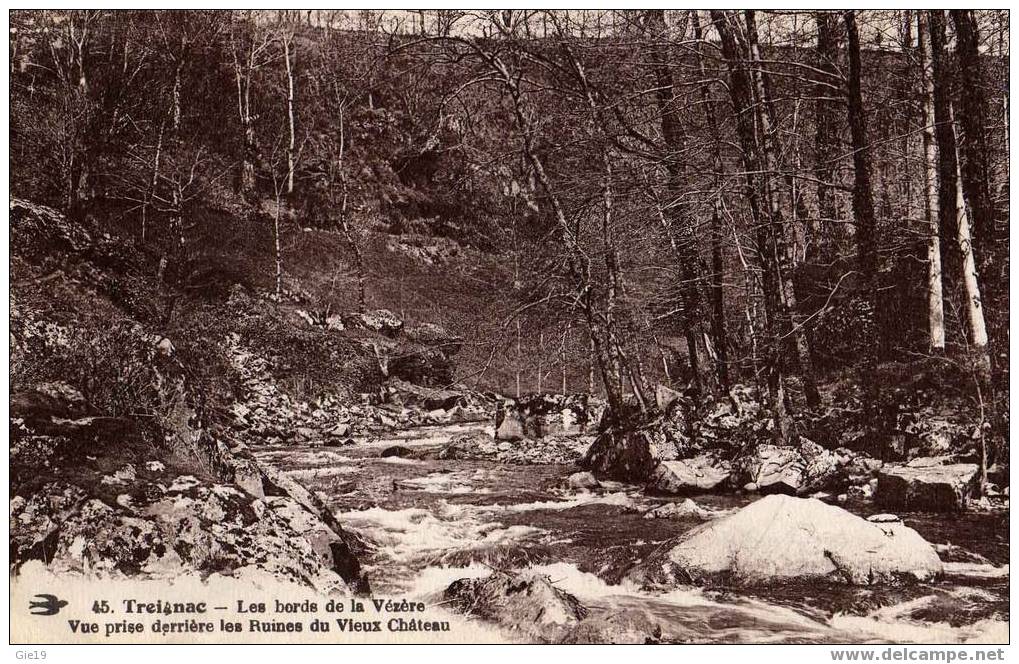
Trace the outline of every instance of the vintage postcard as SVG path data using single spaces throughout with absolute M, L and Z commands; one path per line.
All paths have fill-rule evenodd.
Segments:
M 9 612 L 11 644 L 826 644 L 836 660 L 866 651 L 885 659 L 1001 659 L 1009 639 L 1009 10 L 878 9 L 640 9 L 202 10 L 20 9 L 9 12 Z

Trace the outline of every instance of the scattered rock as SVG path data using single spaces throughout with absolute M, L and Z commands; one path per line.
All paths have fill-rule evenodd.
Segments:
M 773 494 L 761 499 L 731 515 L 702 525 L 684 534 L 637 570 L 635 576 L 646 583 L 672 585 L 687 581 L 747 584 L 764 584 L 791 579 L 824 579 L 856 584 L 886 583 L 904 579 L 928 580 L 942 572 L 942 564 L 932 546 L 913 530 L 899 523 L 871 523 L 838 507 L 815 500 Z

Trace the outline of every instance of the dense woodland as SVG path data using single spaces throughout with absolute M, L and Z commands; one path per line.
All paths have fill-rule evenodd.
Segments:
M 99 227 L 150 257 L 159 308 L 134 314 L 155 329 L 179 328 L 191 309 L 223 302 L 232 283 L 318 313 L 388 308 L 409 321 L 440 323 L 466 340 L 453 381 L 512 394 L 535 391 L 592 392 L 604 397 L 621 423 L 653 412 L 655 384 L 669 384 L 697 401 L 725 396 L 736 383 L 757 387 L 773 419 L 770 434 L 779 442 L 836 410 L 856 419 L 877 442 L 900 406 L 895 389 L 924 380 L 911 394 L 958 394 L 986 462 L 1001 456 L 1008 428 L 1008 11 L 609 11 L 391 12 L 91 11 L 12 12 L 11 19 L 11 193 Z

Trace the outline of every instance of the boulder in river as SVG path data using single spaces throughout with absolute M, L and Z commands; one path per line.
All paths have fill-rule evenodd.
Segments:
M 704 493 L 716 490 L 730 482 L 731 470 L 727 462 L 703 454 L 689 459 L 672 460 L 660 462 L 652 473 L 648 488 L 652 492 L 671 494 Z
M 571 474 L 567 479 L 567 486 L 572 489 L 583 490 L 589 490 L 597 488 L 601 485 L 591 472 L 584 471 Z
M 588 611 L 574 596 L 555 587 L 548 576 L 523 572 L 513 574 L 496 570 L 490 576 L 483 578 L 465 578 L 455 581 L 445 590 L 444 598 L 455 610 L 498 624 L 507 629 L 541 641 L 558 641 L 567 629 L 577 624 L 587 616 Z
M 815 500 L 773 494 L 761 499 L 729 516 L 706 523 L 684 534 L 637 570 L 633 575 L 644 583 L 672 585 L 693 581 L 730 583 L 747 585 L 766 584 L 791 580 L 826 580 L 857 584 L 887 583 L 902 580 L 927 580 L 942 573 L 942 564 L 934 548 L 915 531 L 899 523 L 871 523 L 843 509 Z
M 642 429 L 630 430 L 621 430 L 613 428 L 601 433 L 587 451 L 581 465 L 597 475 L 622 481 L 645 482 L 649 480 L 660 462 L 676 460 L 680 457 L 679 447 L 667 439 L 655 437 L 651 431 Z
M 886 464 L 877 474 L 878 481 L 875 500 L 880 506 L 903 510 L 936 511 L 957 511 L 965 509 L 967 500 L 975 494 L 979 477 L 979 468 L 976 464 L 954 463 L 940 463 L 940 458 L 918 458 L 904 465 Z

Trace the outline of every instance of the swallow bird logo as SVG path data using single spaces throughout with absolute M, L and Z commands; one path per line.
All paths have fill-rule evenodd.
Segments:
M 34 615 L 49 616 L 57 614 L 69 602 L 59 599 L 51 594 L 38 594 L 34 596 L 40 601 L 30 601 L 30 613 Z

